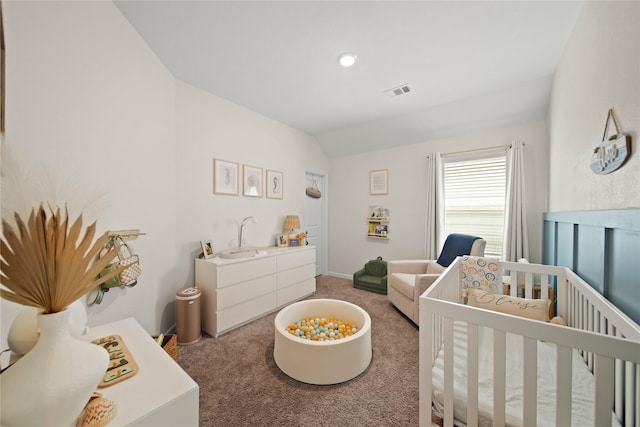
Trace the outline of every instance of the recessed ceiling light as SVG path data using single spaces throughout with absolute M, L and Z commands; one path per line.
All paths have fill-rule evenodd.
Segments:
M 343 53 L 338 57 L 338 61 L 341 66 L 346 67 L 350 67 L 354 65 L 356 61 L 357 57 L 355 54 L 349 53 Z

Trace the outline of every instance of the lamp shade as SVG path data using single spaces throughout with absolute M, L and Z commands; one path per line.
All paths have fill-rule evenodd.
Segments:
M 300 224 L 298 216 L 294 215 L 288 215 L 285 219 L 283 227 L 286 231 L 287 230 L 293 231 L 295 229 L 299 229 L 300 228 Z

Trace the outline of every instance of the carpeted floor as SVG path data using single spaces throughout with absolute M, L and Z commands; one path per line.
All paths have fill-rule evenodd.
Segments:
M 205 335 L 198 343 L 188 346 L 179 346 L 178 361 L 185 371 L 200 385 L 200 426 L 417 426 L 419 422 L 418 409 L 418 328 L 388 302 L 387 296 L 353 288 L 353 281 L 327 276 L 318 276 L 317 291 L 311 298 L 331 298 L 345 300 L 360 306 L 369 313 L 372 321 L 372 343 L 373 357 L 370 366 L 359 376 L 349 381 L 334 385 L 312 385 L 298 382 L 280 371 L 273 359 L 275 313 L 216 338 Z

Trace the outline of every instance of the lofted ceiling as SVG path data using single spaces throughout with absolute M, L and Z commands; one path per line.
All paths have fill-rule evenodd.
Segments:
M 546 118 L 553 75 L 582 6 L 580 1 L 182 1 L 127 0 L 113 2 L 176 78 L 316 137 L 330 158 L 427 141 L 472 131 L 542 120 Z M 336 58 L 345 51 L 357 54 L 357 63 L 348 70 L 339 66 Z M 393 98 L 383 92 L 408 83 L 410 92 Z

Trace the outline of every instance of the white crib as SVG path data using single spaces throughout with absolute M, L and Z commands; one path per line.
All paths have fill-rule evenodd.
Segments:
M 640 427 L 640 327 L 568 268 L 533 264 L 499 262 L 499 275 L 518 286 L 505 287 L 504 291 L 516 296 L 519 288 L 526 298 L 546 297 L 548 289 L 555 288 L 556 314 L 563 317 L 568 327 L 477 308 L 465 305 L 461 279 L 461 258 L 458 258 L 420 298 L 420 426 L 431 425 L 432 405 L 435 399 L 445 426 L 486 424 L 488 418 L 493 426 L 516 425 L 532 426 L 541 425 L 571 426 L 579 417 L 581 425 L 586 423 L 581 417 L 586 414 L 594 426 L 620 425 Z M 512 361 L 514 345 L 519 347 L 522 369 L 518 396 L 513 397 L 512 376 L 507 382 L 507 370 Z M 549 412 L 540 399 L 541 391 L 550 385 L 540 383 L 545 375 L 552 376 L 552 420 L 543 418 L 541 414 Z M 587 392 L 587 402 L 576 396 L 584 386 L 583 380 L 591 383 L 593 390 Z M 487 360 L 483 342 L 491 343 L 492 361 Z M 521 404 L 514 419 L 513 400 L 520 400 Z M 435 374 L 443 381 L 434 380 L 435 365 L 441 370 Z M 488 374 L 491 393 L 486 392 Z M 488 330 L 492 340 L 485 340 Z

